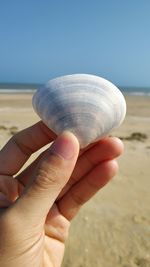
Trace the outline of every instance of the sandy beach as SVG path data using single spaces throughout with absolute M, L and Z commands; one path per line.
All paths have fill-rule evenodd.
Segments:
M 118 175 L 87 204 L 82 209 L 79 214 L 73 222 L 70 231 L 70 237 L 66 245 L 67 248 L 64 260 L 63 267 L 150 267 L 150 195 L 149 191 L 150 187 L 150 97 L 134 96 L 126 96 L 127 106 L 127 115 L 123 125 L 112 133 L 123 140 L 125 147 L 124 155 L 118 160 L 120 168 Z M 31 100 L 32 94 L 0 94 L 0 149 L 15 132 L 31 125 L 39 120 L 32 107 Z

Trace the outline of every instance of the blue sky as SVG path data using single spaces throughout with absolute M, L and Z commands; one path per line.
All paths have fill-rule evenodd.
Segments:
M 150 86 L 150 0 L 128 0 L 124 1 L 118 0 L 44 0 L 6 0 L 0 2 L 0 82 L 14 82 L 43 83 L 54 77 L 66 74 L 77 73 L 89 73 L 98 75 L 106 78 L 118 85 Z

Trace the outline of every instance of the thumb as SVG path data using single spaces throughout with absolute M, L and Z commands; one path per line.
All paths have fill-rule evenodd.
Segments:
M 19 212 L 24 213 L 25 217 L 31 220 L 35 218 L 36 219 L 45 219 L 49 211 L 59 194 L 62 189 L 65 185 L 69 179 L 73 170 L 78 156 L 79 150 L 79 144 L 76 138 L 72 133 L 68 132 L 64 132 L 61 136 L 60 135 L 48 150 L 46 155 L 42 159 L 38 165 L 34 175 L 32 175 L 30 184 L 27 189 L 19 199 L 16 203 L 18 209 L 19 207 Z

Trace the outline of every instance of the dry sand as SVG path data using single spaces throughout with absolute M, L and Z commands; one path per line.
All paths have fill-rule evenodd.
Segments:
M 63 267 L 149 267 L 150 265 L 150 169 L 150 97 L 126 96 L 128 111 L 124 124 L 117 130 L 113 134 L 123 139 L 125 146 L 125 153 L 119 160 L 120 171 L 116 177 L 92 199 L 89 203 L 84 206 L 77 217 L 73 222 L 70 231 L 70 237 L 66 245 L 67 247 Z M 0 94 L 0 148 L 4 145 L 9 138 L 17 131 L 29 126 L 39 120 L 34 112 L 31 105 L 31 94 L 10 95 Z

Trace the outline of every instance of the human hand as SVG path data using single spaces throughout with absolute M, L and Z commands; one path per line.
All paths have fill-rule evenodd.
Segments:
M 65 133 L 58 137 L 49 149 L 44 152 L 28 167 L 22 173 L 17 174 L 32 153 L 38 150 L 45 145 L 53 141 L 56 137 L 41 121 L 15 135 L 0 152 L 0 266 L 5 267 L 26 267 L 30 266 L 35 267 L 57 267 L 61 266 L 64 252 L 65 244 L 68 234 L 70 223 L 82 205 L 87 201 L 117 173 L 118 166 L 115 160 L 123 151 L 123 146 L 121 141 L 116 138 L 106 138 L 98 142 L 79 152 L 79 145 L 77 140 L 73 134 L 69 133 Z

